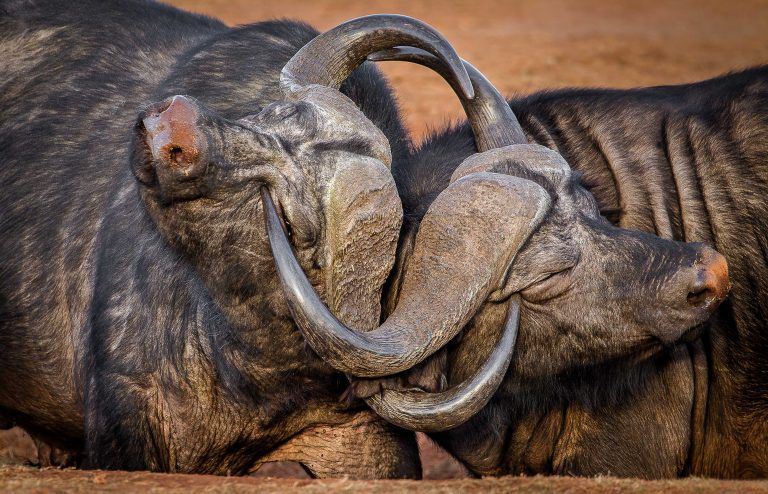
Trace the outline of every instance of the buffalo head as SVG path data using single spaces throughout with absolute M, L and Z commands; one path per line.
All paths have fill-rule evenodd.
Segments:
M 294 262 L 276 257 L 296 319 L 311 346 L 334 367 L 359 377 L 383 376 L 410 370 L 442 347 L 465 327 L 469 331 L 478 326 L 505 327 L 489 360 L 477 363 L 479 370 L 448 391 L 433 393 L 387 389 L 364 397 L 381 416 L 400 426 L 425 431 L 445 430 L 460 423 L 484 406 L 506 371 L 519 317 L 525 330 L 515 353 L 514 372 L 526 375 L 549 375 L 572 368 L 637 355 L 676 341 L 708 318 L 730 289 L 725 258 L 704 245 L 667 241 L 647 233 L 618 229 L 601 217 L 596 202 L 558 154 L 542 146 L 528 145 L 513 112 L 488 81 L 467 64 L 477 96 L 473 99 L 462 96 L 461 85 L 441 60 L 419 50 L 400 49 L 374 55 L 375 60 L 398 59 L 425 64 L 442 73 L 460 93 L 481 153 L 466 160 L 455 172 L 448 187 L 430 205 L 416 231 L 405 231 L 394 286 L 397 302 L 387 321 L 371 332 L 359 332 L 340 323 L 320 303 Z M 272 224 L 270 238 L 281 235 Z
M 264 318 L 285 307 L 263 225 L 265 203 L 278 211 L 301 267 L 338 317 L 359 328 L 375 327 L 380 317 L 381 289 L 393 262 L 403 212 L 390 171 L 391 153 L 386 136 L 337 88 L 371 52 L 400 44 L 413 45 L 429 51 L 460 72 L 457 76 L 471 92 L 470 81 L 455 51 L 432 28 L 410 18 L 382 15 L 353 20 L 315 38 L 284 66 L 280 83 L 285 99 L 266 106 L 261 112 L 234 120 L 222 118 L 191 97 L 176 95 L 146 108 L 138 118 L 132 160 L 134 173 L 141 185 L 140 192 L 148 211 L 164 238 L 191 261 L 207 284 L 217 303 L 243 321 Z

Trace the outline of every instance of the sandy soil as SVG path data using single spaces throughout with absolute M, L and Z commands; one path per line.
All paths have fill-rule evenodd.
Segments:
M 691 82 L 768 61 L 768 0 L 735 0 L 731 1 L 687 0 L 668 1 L 626 0 L 615 2 L 600 0 L 437 0 L 419 1 L 397 0 L 258 0 L 168 0 L 172 5 L 215 16 L 230 24 L 240 24 L 275 18 L 295 18 L 304 20 L 321 30 L 326 30 L 349 18 L 376 13 L 396 13 L 410 15 L 430 23 L 449 39 L 461 56 L 477 67 L 506 95 L 525 94 L 541 89 L 574 86 L 630 87 Z M 447 119 L 461 117 L 461 107 L 443 81 L 428 70 L 408 64 L 389 62 L 383 67 L 397 89 L 410 129 L 420 137 L 428 127 L 442 126 Z
M 436 481 L 353 481 L 341 479 L 325 480 L 260 479 L 245 477 L 217 477 L 213 476 L 93 471 L 59 470 L 5 467 L 0 469 L 0 490 L 33 493 L 65 492 L 86 493 L 94 492 L 151 494 L 156 493 L 172 493 L 187 494 L 191 491 L 209 493 L 275 493 L 292 492 L 325 494 L 331 492 L 361 492 L 387 494 L 404 491 L 423 493 L 472 493 L 480 491 L 494 493 L 533 493 L 566 492 L 571 494 L 636 493 L 736 493 L 748 494 L 768 491 L 768 481 L 716 481 L 697 479 L 670 481 L 652 481 L 624 480 L 609 478 L 583 479 L 559 477 L 507 477 L 496 479 Z
M 616 2 L 597 0 L 432 0 L 419 2 L 402 0 L 313 0 L 168 0 L 173 5 L 220 18 L 231 25 L 276 18 L 301 18 L 323 31 L 352 17 L 383 12 L 411 15 L 431 23 L 451 41 L 462 56 L 476 66 L 506 95 L 524 94 L 543 89 L 575 86 L 630 87 L 691 82 L 768 61 L 768 0 L 683 0 L 669 2 L 635 0 Z M 0 491 L 46 492 L 57 491 L 88 492 L 95 489 L 112 492 L 186 492 L 192 488 L 206 492 L 281 492 L 287 490 L 318 492 L 353 489 L 374 492 L 388 492 L 403 488 L 427 492 L 468 491 L 481 487 L 490 491 L 573 492 L 660 492 L 726 492 L 768 491 L 768 483 L 730 483 L 696 480 L 669 482 L 646 482 L 610 479 L 514 478 L 478 481 L 463 480 L 404 483 L 332 481 L 308 481 L 302 469 L 294 463 L 264 466 L 257 476 L 282 476 L 293 480 L 266 480 L 262 478 L 223 479 L 218 477 L 42 470 L 6 467 L 0 470 Z M 431 129 L 462 116 L 461 107 L 445 83 L 429 70 L 402 63 L 389 63 L 382 66 L 397 91 L 410 130 L 418 140 Z M 38 461 L 35 444 L 21 431 L 0 432 L 0 462 Z M 466 474 L 455 461 L 421 438 L 426 479 L 458 478 Z

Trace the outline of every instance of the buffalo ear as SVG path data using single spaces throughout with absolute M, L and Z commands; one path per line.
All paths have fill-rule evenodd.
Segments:
M 210 160 L 208 140 L 203 128 L 202 112 L 198 104 L 190 98 L 178 95 L 151 106 L 142 112 L 137 123 L 137 132 L 133 159 L 135 175 L 140 182 L 151 187 L 157 187 L 162 198 L 167 201 L 190 199 L 203 195 L 207 187 L 205 174 Z

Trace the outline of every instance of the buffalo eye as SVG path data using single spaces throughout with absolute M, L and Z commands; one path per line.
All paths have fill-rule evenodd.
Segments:
M 551 300 L 564 294 L 571 286 L 573 267 L 568 267 L 559 271 L 546 273 L 540 278 L 528 287 L 521 291 L 521 294 L 526 301 L 537 303 L 542 303 Z

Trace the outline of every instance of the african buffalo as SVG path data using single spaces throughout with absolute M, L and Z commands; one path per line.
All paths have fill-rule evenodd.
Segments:
M 540 333 L 555 321 L 568 325 L 573 337 L 562 337 L 546 360 L 522 333 L 513 373 L 525 356 L 547 374 L 652 352 L 658 339 L 670 344 L 708 318 L 728 289 L 725 261 L 713 249 L 616 229 L 601 221 L 594 202 L 556 154 L 525 146 L 507 150 L 518 162 L 500 165 L 498 154 L 478 154 L 447 188 L 443 183 L 414 223 L 411 209 L 400 239 L 401 255 L 391 280 L 392 313 L 378 328 L 380 292 L 394 259 L 403 212 L 388 165 L 409 169 L 408 143 L 385 83 L 369 67 L 356 72 L 342 88 L 351 101 L 335 90 L 369 53 L 402 44 L 427 49 L 456 72 L 451 76 L 468 102 L 474 90 L 456 54 L 433 30 L 413 20 L 389 16 L 355 20 L 310 41 L 316 33 L 301 24 L 282 22 L 228 29 L 215 21 L 146 2 L 80 2 L 80 12 L 52 2 L 6 2 L 0 5 L 0 50 L 6 61 L 0 98 L 3 201 L 1 222 L 0 339 L 6 357 L 0 364 L 0 413 L 42 437 L 84 452 L 86 466 L 241 474 L 268 459 L 296 459 L 318 475 L 418 476 L 413 436 L 338 401 L 346 380 L 305 347 L 296 325 L 323 359 L 348 374 L 375 378 L 408 371 L 404 380 L 433 391 L 440 388 L 438 353 L 467 325 L 501 331 L 462 382 L 442 392 L 370 391 L 377 381 L 357 381 L 352 389 L 387 419 L 411 428 L 438 430 L 459 425 L 485 406 L 504 376 L 515 341 L 521 294 L 523 323 L 531 328 L 529 294 L 560 280 L 565 269 L 587 278 L 606 266 L 601 284 L 594 283 L 571 305 L 539 300 L 548 311 Z M 480 110 L 478 139 L 490 134 L 489 147 L 525 142 L 521 130 Z M 582 233 L 593 256 L 579 256 L 565 232 Z M 573 318 L 578 303 L 600 307 L 588 318 Z M 595 331 L 616 324 L 625 332 Z M 536 164 L 546 175 L 524 170 Z M 618 290 L 625 283 L 643 290 Z
M 761 67 L 693 84 L 630 90 L 566 90 L 541 93 L 506 103 L 481 75 L 468 66 L 478 97 L 473 101 L 462 99 L 470 121 L 430 137 L 408 161 L 395 163 L 394 170 L 406 217 L 397 265 L 405 266 L 421 218 L 458 177 L 477 171 L 490 170 L 536 181 L 547 189 L 554 204 L 547 220 L 513 262 L 506 282 L 522 295 L 521 330 L 511 367 L 499 390 L 482 411 L 460 427 L 431 436 L 477 474 L 546 473 L 581 475 L 605 474 L 653 478 L 687 475 L 748 478 L 768 476 L 768 199 L 768 67 Z M 461 342 L 451 347 L 444 378 L 449 385 L 465 380 L 490 352 L 501 323 L 481 312 L 464 330 Z M 663 305 L 702 304 L 702 292 L 720 300 L 726 295 L 728 265 L 733 285 L 730 296 L 702 327 L 674 334 L 663 331 L 669 313 L 649 323 Z M 497 138 L 504 126 L 482 130 L 490 113 L 512 130 L 519 130 L 511 106 L 527 138 L 557 151 L 571 164 L 573 171 L 555 154 L 533 146 L 513 146 L 472 156 L 477 152 L 508 143 Z M 418 50 L 402 49 L 374 55 L 375 60 L 406 60 L 438 69 L 455 86 L 443 63 Z M 684 299 L 676 278 L 681 261 L 684 266 L 710 266 Z M 636 355 L 620 354 L 611 342 L 644 339 L 648 346 Z M 541 263 L 552 264 L 552 276 L 542 281 L 530 276 L 531 266 L 541 270 Z M 640 320 L 652 330 L 646 336 L 632 328 Z M 593 353 L 598 339 L 606 341 L 597 356 Z M 715 255 L 701 244 L 715 247 L 727 260 Z M 614 359 L 596 362 L 609 353 Z
M 308 349 L 284 301 L 264 229 L 263 196 L 275 203 L 310 281 L 340 318 L 361 328 L 378 324 L 382 288 L 393 262 L 403 212 L 389 168 L 391 161 L 406 159 L 409 144 L 387 85 L 373 67 L 363 67 L 344 82 L 370 52 L 401 44 L 425 48 L 456 68 L 469 91 L 472 87 L 457 54 L 435 31 L 418 21 L 397 16 L 376 16 L 349 22 L 322 36 L 299 22 L 268 22 L 231 29 L 214 20 L 147 1 L 40 1 L 0 1 L 0 254 L 0 423 L 21 425 L 37 437 L 82 455 L 81 464 L 89 467 L 239 474 L 275 459 L 300 460 L 313 474 L 367 477 L 419 477 L 420 471 L 414 435 L 387 423 L 362 406 L 338 401 L 349 382 Z

